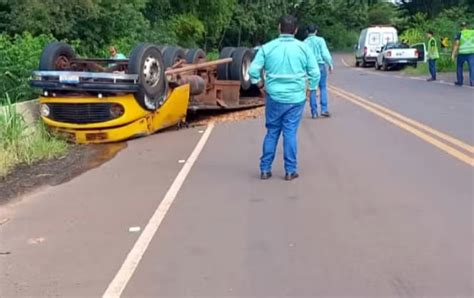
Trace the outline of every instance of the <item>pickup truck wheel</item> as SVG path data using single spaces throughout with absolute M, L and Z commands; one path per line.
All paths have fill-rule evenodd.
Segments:
M 230 80 L 229 67 L 230 69 L 230 63 L 226 64 L 221 64 L 217 66 L 217 76 L 218 80 Z M 219 55 L 219 59 L 222 59 L 231 58 L 236 48 L 232 47 L 226 47 L 221 50 L 221 51 Z
M 129 61 L 127 73 L 132 74 L 137 74 L 138 76 L 139 91 L 135 95 L 135 97 L 140 106 L 147 110 L 155 110 L 165 101 L 167 90 L 167 83 L 164 71 L 164 64 L 162 54 L 158 47 L 152 44 L 141 43 L 132 50 Z
M 49 71 L 60 70 L 71 70 L 71 60 L 75 58 L 76 54 L 73 48 L 69 45 L 65 43 L 59 42 L 55 42 L 47 45 L 44 49 L 40 57 L 39 70 Z
M 198 49 L 190 49 L 186 55 L 186 61 L 189 65 L 190 64 L 198 63 L 206 61 L 206 56 L 205 52 L 201 49 L 197 48 Z
M 185 53 L 183 49 L 178 47 L 167 47 L 167 48 L 163 50 L 163 60 L 165 68 L 166 69 L 172 66 L 180 60 L 184 60 L 186 58 Z
M 355 65 L 356 67 L 360 67 L 360 62 L 357 60 L 356 59 Z
M 382 67 L 384 71 L 388 71 L 389 67 L 388 69 L 388 64 L 385 59 L 384 61 L 383 59 L 382 66 Z
M 240 81 L 242 90 L 248 90 L 251 85 L 250 77 L 248 72 L 252 59 L 252 53 L 248 48 L 240 47 L 235 50 L 232 55 L 233 62 L 230 65 L 230 80 Z

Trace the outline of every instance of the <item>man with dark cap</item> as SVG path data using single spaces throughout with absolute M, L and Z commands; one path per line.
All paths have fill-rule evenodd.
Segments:
M 334 67 L 332 58 L 324 38 L 316 35 L 318 30 L 318 26 L 314 24 L 308 25 L 308 30 L 309 36 L 305 39 L 305 43 L 309 46 L 316 58 L 320 69 L 321 77 L 319 84 L 319 91 L 321 110 L 321 116 L 325 117 L 329 117 L 328 106 L 327 83 L 327 76 L 328 72 L 327 68 L 329 67 L 329 71 L 331 74 Z M 315 90 L 310 93 L 310 102 L 312 118 L 315 119 L 318 117 L 317 100 L 317 95 Z
M 308 78 L 310 91 L 316 90 L 320 78 L 320 74 L 317 62 L 311 50 L 305 43 L 298 41 L 295 37 L 297 30 L 297 19 L 292 16 L 285 16 L 280 19 L 279 27 L 280 37 L 262 46 L 257 53 L 250 67 L 249 72 L 252 83 L 264 87 L 261 75 L 263 68 L 266 75 L 265 84 L 266 100 L 265 117 L 267 132 L 263 145 L 263 152 L 260 163 L 261 179 L 266 180 L 272 176 L 271 170 L 280 134 L 283 134 L 284 164 L 286 173 L 285 180 L 289 181 L 298 177 L 297 164 L 297 132 L 301 121 L 306 99 L 306 82 Z

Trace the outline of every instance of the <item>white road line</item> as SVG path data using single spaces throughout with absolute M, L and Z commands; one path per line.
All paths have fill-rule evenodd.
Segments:
M 346 62 L 344 58 L 341 58 L 341 62 L 347 67 L 350 67 L 350 65 Z
M 165 196 L 158 207 L 134 245 L 114 278 L 109 285 L 102 297 L 120 297 L 140 262 L 150 243 L 174 201 L 192 167 L 196 161 L 204 147 L 214 127 L 214 123 L 210 123 L 202 136 L 191 154 L 176 177 Z

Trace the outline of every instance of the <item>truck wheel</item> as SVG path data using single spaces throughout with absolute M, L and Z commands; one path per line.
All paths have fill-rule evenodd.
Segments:
M 201 49 L 198 48 L 194 49 L 190 49 L 187 54 L 186 57 L 186 61 L 189 65 L 190 64 L 198 63 L 206 61 L 206 55 L 204 51 Z
M 383 59 L 382 66 L 382 67 L 384 71 L 388 71 L 389 68 L 387 62 L 384 60 Z
M 248 90 L 251 85 L 250 77 L 248 73 L 250 66 L 252 58 L 252 52 L 247 48 L 240 47 L 235 50 L 232 55 L 233 60 L 230 66 L 230 79 L 233 80 L 240 81 L 242 90 Z
M 184 50 L 178 47 L 167 47 L 167 48 L 163 50 L 163 58 L 165 69 L 166 69 L 172 66 L 180 60 L 184 60 L 186 56 Z
M 158 47 L 162 54 L 163 54 L 165 50 L 170 46 L 167 45 L 162 45 L 158 46 Z
M 127 73 L 132 74 L 137 74 L 140 90 L 134 95 L 140 105 L 147 110 L 155 110 L 165 101 L 167 90 L 167 85 L 166 78 L 164 74 L 164 65 L 162 55 L 158 47 L 152 44 L 141 43 L 132 50 L 129 61 Z
M 47 45 L 44 49 L 40 57 L 39 70 L 49 71 L 60 70 L 71 70 L 71 60 L 75 58 L 76 54 L 73 48 L 69 45 L 65 43 L 59 42 L 55 42 Z
M 360 61 L 356 60 L 355 65 L 356 67 L 360 67 Z
M 217 66 L 217 76 L 218 80 L 229 80 L 230 78 L 230 73 L 229 75 L 230 69 L 230 63 L 226 64 L 222 64 Z M 219 55 L 219 59 L 224 59 L 233 57 L 232 56 L 232 55 L 236 49 L 233 47 L 226 47 L 221 50 L 221 51 Z

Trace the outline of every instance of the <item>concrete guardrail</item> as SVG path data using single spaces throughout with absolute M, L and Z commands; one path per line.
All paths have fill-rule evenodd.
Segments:
M 21 114 L 28 125 L 32 124 L 38 120 L 39 118 L 39 103 L 38 99 L 34 99 L 36 100 L 33 100 L 17 103 L 13 105 L 16 109 L 17 113 Z M 5 113 L 5 109 L 7 109 L 3 106 L 0 106 L 0 114 L 1 114 Z

